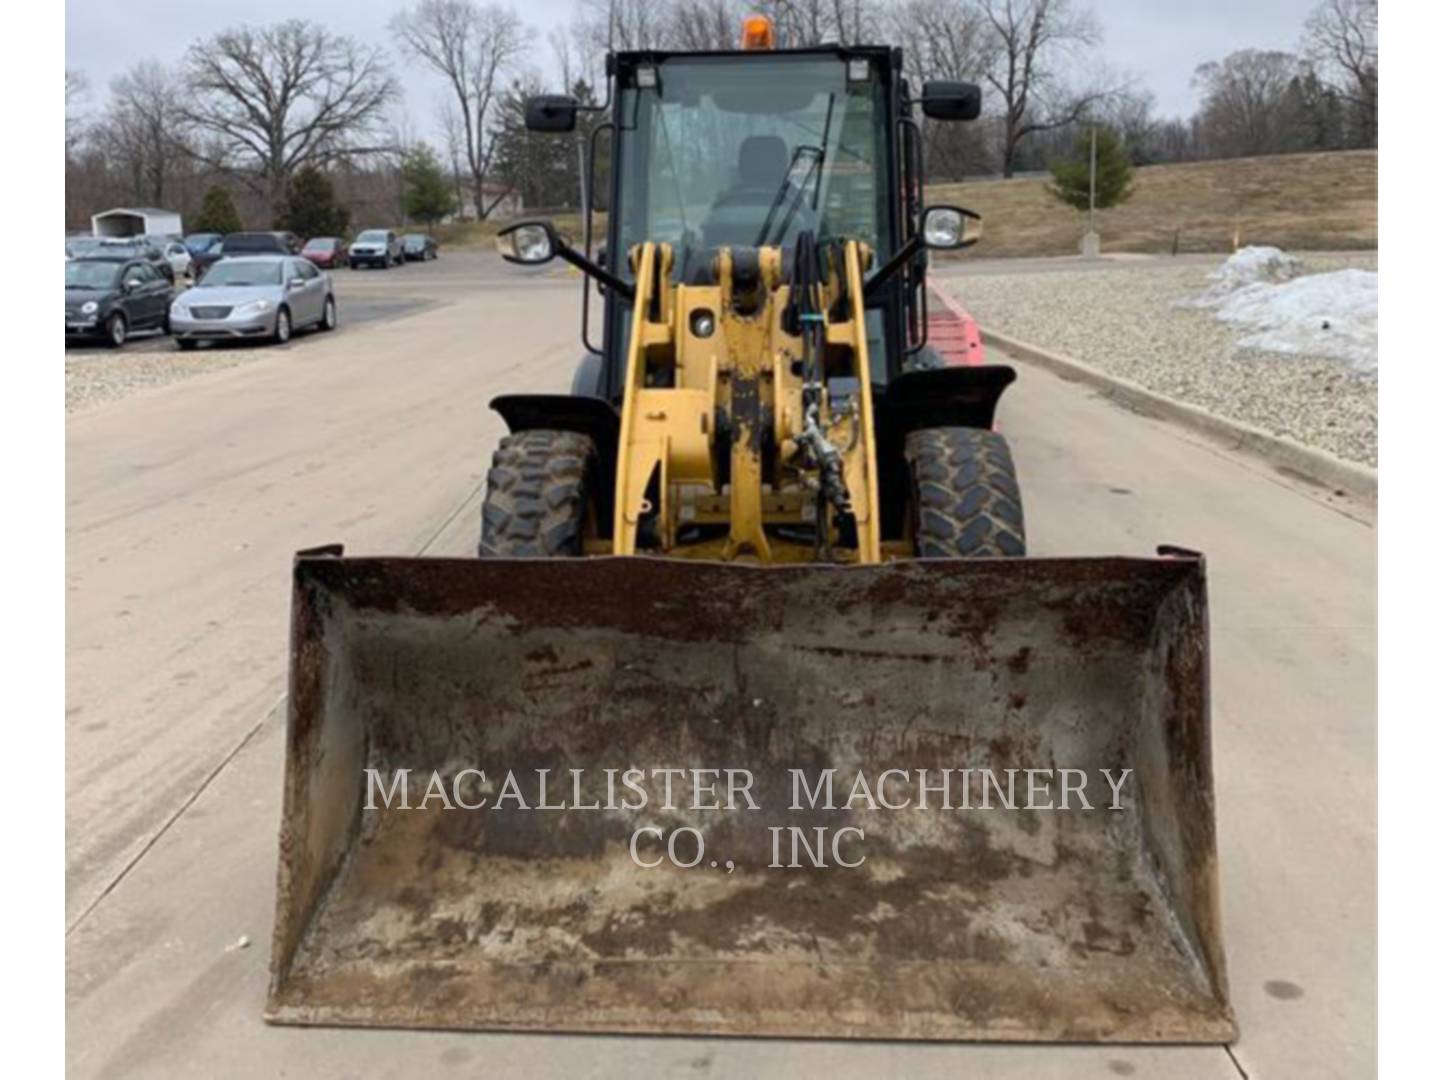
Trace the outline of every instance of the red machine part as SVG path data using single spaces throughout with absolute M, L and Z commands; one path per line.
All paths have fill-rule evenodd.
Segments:
M 931 289 L 930 294 L 928 329 L 928 342 L 944 359 L 947 366 L 980 365 L 985 363 L 984 346 L 978 325 L 974 318 L 959 302 L 937 289 Z

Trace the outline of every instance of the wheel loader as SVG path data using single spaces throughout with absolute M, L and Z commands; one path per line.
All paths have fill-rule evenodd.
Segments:
M 605 107 L 549 95 L 528 103 L 527 127 L 564 138 L 588 120 L 588 191 L 608 159 L 605 237 L 568 238 L 545 220 L 513 224 L 499 239 L 506 259 L 535 266 L 559 259 L 583 273 L 582 358 L 570 394 L 537 390 L 492 403 L 508 426 L 488 473 L 475 558 L 346 557 L 337 545 L 295 558 L 286 776 L 267 1020 L 284 1024 L 954 1040 L 1224 1042 L 1234 1037 L 1220 933 L 1209 725 L 1206 590 L 1202 557 L 1175 547 L 1148 558 L 1029 557 L 1015 461 L 994 420 L 1011 367 L 952 363 L 929 346 L 926 279 L 931 253 L 974 243 L 978 217 L 959 207 L 923 205 L 921 123 L 965 122 L 979 113 L 979 88 L 959 82 L 908 83 L 899 51 L 886 47 L 779 48 L 761 18 L 733 52 L 612 52 Z

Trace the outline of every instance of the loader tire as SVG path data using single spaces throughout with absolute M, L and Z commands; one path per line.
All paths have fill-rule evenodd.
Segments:
M 481 557 L 547 558 L 580 556 L 597 468 L 594 442 L 587 436 L 560 430 L 527 430 L 504 437 L 495 453 L 488 477 L 482 512 L 482 531 L 478 552 Z
M 916 430 L 907 436 L 906 453 L 912 476 L 912 527 L 917 558 L 989 557 L 1025 556 L 1026 548 L 1022 501 L 1012 458 L 1004 436 L 982 429 L 952 427 Z

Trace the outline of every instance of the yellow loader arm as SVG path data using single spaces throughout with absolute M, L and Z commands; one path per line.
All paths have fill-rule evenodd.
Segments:
M 792 298 L 779 247 L 758 248 L 758 265 L 742 269 L 730 248 L 716 254 L 712 285 L 671 284 L 673 254 L 669 244 L 644 243 L 631 252 L 636 291 L 627 359 L 616 484 L 613 554 L 630 555 L 645 547 L 682 556 L 768 562 L 814 559 L 816 542 L 768 535 L 766 526 L 817 527 L 824 536 L 853 532 L 853 541 L 830 551 L 831 560 L 874 564 L 881 560 L 873 398 L 862 301 L 863 273 L 872 256 L 865 246 L 852 240 L 834 249 L 841 256 L 818 287 L 819 352 L 806 367 L 804 328 L 785 325 Z M 728 525 L 728 534 L 709 542 L 679 544 L 679 531 L 686 526 Z M 853 378 L 853 392 L 837 397 L 827 387 L 825 376 L 839 373 Z

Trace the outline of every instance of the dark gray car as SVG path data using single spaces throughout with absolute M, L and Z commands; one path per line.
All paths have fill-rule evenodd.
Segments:
M 169 284 L 148 260 L 98 256 L 74 259 L 65 263 L 66 290 L 65 307 L 66 339 L 98 339 L 112 347 L 122 346 L 133 331 L 149 329 L 166 330 L 172 290 Z
M 199 342 L 252 338 L 287 343 L 293 331 L 311 326 L 330 331 L 337 325 L 337 311 L 330 277 L 302 257 L 262 255 L 224 258 L 210 269 L 199 283 L 176 298 L 170 312 L 170 329 L 182 349 L 194 348 Z

